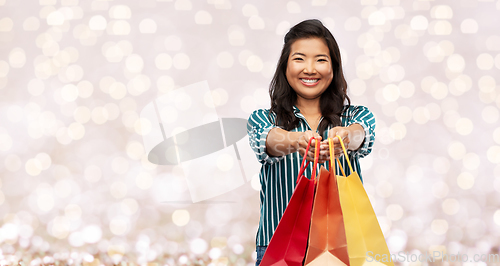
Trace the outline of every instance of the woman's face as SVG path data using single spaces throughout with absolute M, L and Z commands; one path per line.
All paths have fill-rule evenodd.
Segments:
M 312 37 L 314 38 L 300 39 L 292 43 L 286 71 L 286 77 L 290 85 L 298 95 L 296 97 L 311 100 L 320 97 L 330 84 L 333 78 L 333 72 L 329 49 L 323 39 Z

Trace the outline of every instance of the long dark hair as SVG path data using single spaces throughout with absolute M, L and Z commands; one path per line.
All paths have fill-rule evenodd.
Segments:
M 344 109 L 344 104 L 347 100 L 347 105 L 350 106 L 350 100 L 346 93 L 347 87 L 347 83 L 344 77 L 342 67 L 340 51 L 337 43 L 330 31 L 317 19 L 313 19 L 303 21 L 291 28 L 284 38 L 284 44 L 281 55 L 279 59 L 276 71 L 270 85 L 269 91 L 271 99 L 271 106 L 270 113 L 276 113 L 276 125 L 282 127 L 286 130 L 291 130 L 297 126 L 299 122 L 299 118 L 294 115 L 293 106 L 296 102 L 297 96 L 286 77 L 287 64 L 291 49 L 291 46 L 296 40 L 315 37 L 323 39 L 326 43 L 329 49 L 333 72 L 333 78 L 331 83 L 321 96 L 320 101 L 320 108 L 323 119 L 318 127 L 320 136 L 329 125 L 338 126 L 341 124 L 340 117 Z

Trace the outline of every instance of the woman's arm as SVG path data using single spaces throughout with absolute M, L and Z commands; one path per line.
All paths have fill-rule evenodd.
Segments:
M 356 156 L 360 158 L 367 156 L 371 152 L 375 138 L 375 127 L 376 125 L 374 116 L 369 109 L 363 106 L 353 106 L 348 112 L 347 116 L 351 117 L 347 120 L 347 127 L 336 127 L 331 129 L 328 136 L 334 138 L 334 143 L 335 144 L 339 144 L 339 140 L 333 137 L 337 135 L 341 136 L 344 140 L 344 143 L 349 151 L 350 155 Z M 341 145 L 335 145 L 335 156 L 340 156 L 342 152 Z
M 280 128 L 274 128 L 269 131 L 266 141 L 266 150 L 269 155 L 274 156 L 282 156 L 299 151 L 299 152 L 303 157 L 308 144 L 309 139 L 313 137 L 321 141 L 321 137 L 318 133 L 310 131 L 300 132 L 291 132 L 284 130 Z M 322 163 L 327 159 L 328 150 L 325 150 L 328 144 L 321 143 L 319 162 Z M 315 140 L 313 140 L 306 159 L 314 162 Z
M 321 141 L 321 136 L 317 133 L 311 131 L 299 132 L 290 132 L 275 126 L 274 123 L 274 116 L 269 117 L 269 110 L 260 109 L 253 112 L 248 119 L 247 130 L 250 146 L 254 151 L 260 163 L 265 164 L 272 164 L 281 160 L 285 155 L 299 151 L 300 156 L 304 156 L 309 140 L 313 136 Z M 328 143 L 321 143 L 319 162 L 322 163 L 328 159 Z M 310 161 L 314 161 L 315 141 L 313 141 L 308 153 L 306 159 Z
M 365 130 L 360 124 L 356 123 L 346 127 L 335 127 L 330 130 L 328 134 L 329 138 L 333 138 L 333 143 L 335 147 L 335 156 L 337 157 L 341 155 L 343 151 L 340 145 L 340 141 L 334 136 L 340 136 L 343 140 L 343 142 L 347 150 L 351 150 L 354 151 L 359 149 L 363 143 L 365 139 Z
M 266 141 L 266 149 L 268 154 L 272 156 L 283 156 L 292 153 L 296 152 L 299 148 L 298 144 L 300 137 L 306 132 L 290 132 L 280 128 L 274 128 L 269 131 Z

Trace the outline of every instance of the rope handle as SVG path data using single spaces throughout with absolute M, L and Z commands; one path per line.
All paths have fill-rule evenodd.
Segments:
M 335 169 L 334 165 L 335 165 L 333 160 L 331 159 L 335 157 L 333 155 L 334 147 L 333 140 L 332 138 L 328 138 L 329 147 L 330 157 L 330 161 L 329 159 L 330 165 L 330 174 L 335 174 L 334 168 Z M 338 158 L 336 158 L 338 164 L 343 175 L 344 176 L 346 176 L 341 164 Z
M 315 144 L 315 148 L 314 163 L 312 175 L 311 180 L 314 180 L 315 184 L 316 182 L 316 171 L 318 164 L 320 150 L 319 147 L 319 143 L 318 139 L 316 139 Z
M 307 163 L 305 163 L 306 161 L 307 155 L 313 139 L 315 139 L 314 137 L 311 137 L 309 141 L 304 155 L 305 155 L 301 164 L 301 166 L 298 177 L 296 181 L 297 184 L 302 177 L 305 170 L 308 166 L 310 162 L 311 161 L 307 161 Z M 315 176 L 314 175 L 316 170 L 316 166 L 318 161 L 319 153 L 318 145 L 318 141 L 316 139 L 315 145 L 316 150 L 315 153 L 314 160 L 315 166 L 313 169 L 313 180 L 315 180 Z
M 348 156 L 347 151 L 344 144 L 342 139 L 341 137 L 337 135 L 336 137 L 338 138 L 343 150 L 345 156 L 348 163 L 348 165 L 351 171 L 351 173 L 354 173 L 353 169 Z M 339 161 L 339 165 L 342 170 L 343 173 L 342 165 L 341 167 L 340 163 Z M 345 174 L 344 175 L 345 177 Z

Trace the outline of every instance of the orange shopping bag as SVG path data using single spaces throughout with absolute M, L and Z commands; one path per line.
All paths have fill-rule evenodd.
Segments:
M 349 259 L 343 217 L 341 208 L 333 158 L 333 142 L 331 138 L 328 138 L 330 153 L 330 172 L 323 167 L 320 168 L 320 173 L 318 177 L 316 190 L 311 218 L 311 222 L 309 236 L 309 242 L 305 261 L 304 265 L 311 266 L 342 266 L 349 265 Z
M 381 265 L 394 266 L 383 234 L 372 206 L 365 190 L 357 173 L 353 171 L 343 142 L 340 136 L 337 136 L 340 141 L 345 156 L 351 171 L 350 175 L 346 177 L 343 169 L 339 162 L 343 176 L 337 176 L 338 187 L 343 215 L 348 248 L 349 261 L 351 266 L 374 265 Z
M 314 161 L 314 165 L 311 179 L 306 178 L 303 174 L 309 163 L 305 164 L 306 156 L 303 159 L 297 181 L 298 182 L 284 213 L 272 237 L 261 262 L 260 266 L 281 265 L 289 265 L 298 266 L 302 265 L 306 250 L 312 208 L 314 196 L 315 185 L 316 181 L 315 177 L 319 154 L 319 141 L 316 140 L 316 149 Z M 306 149 L 306 155 L 314 138 L 311 138 Z

